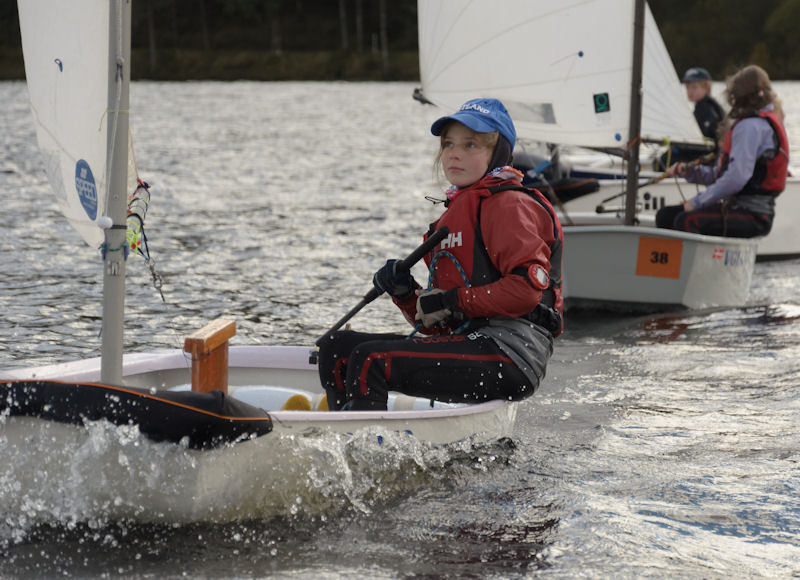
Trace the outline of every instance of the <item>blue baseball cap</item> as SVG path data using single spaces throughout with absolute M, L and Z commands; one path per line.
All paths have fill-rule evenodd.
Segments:
M 682 83 L 695 82 L 703 80 L 711 80 L 711 76 L 709 72 L 705 69 L 700 67 L 694 67 L 687 70 L 684 75 L 681 81 Z
M 431 127 L 431 133 L 439 137 L 446 123 L 452 120 L 457 121 L 476 132 L 481 133 L 487 133 L 497 131 L 507 139 L 513 149 L 516 139 L 516 131 L 511 118 L 501 101 L 491 98 L 483 98 L 479 99 L 473 99 L 464 103 L 456 113 L 437 119 Z

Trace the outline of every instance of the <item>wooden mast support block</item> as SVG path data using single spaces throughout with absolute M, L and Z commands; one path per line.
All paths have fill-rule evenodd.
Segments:
M 208 392 L 214 390 L 220 390 L 227 394 L 228 382 L 228 340 L 235 335 L 236 329 L 235 321 L 222 319 L 217 319 L 185 339 L 184 351 L 192 355 L 192 391 L 201 392 Z

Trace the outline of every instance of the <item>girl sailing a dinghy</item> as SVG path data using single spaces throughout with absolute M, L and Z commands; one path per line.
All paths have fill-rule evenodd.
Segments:
M 473 99 L 454 114 L 439 119 L 430 127 L 433 135 L 441 137 L 437 163 L 452 186 L 447 190 L 444 213 L 431 226 L 430 233 L 446 225 L 451 233 L 434 252 L 425 257 L 430 273 L 426 290 L 406 271 L 396 272 L 396 260 L 390 260 L 373 275 L 376 290 L 388 293 L 407 319 L 423 335 L 373 334 L 346 330 L 331 333 L 319 343 L 319 372 L 330 410 L 386 410 L 388 390 L 444 402 L 473 403 L 494 399 L 518 400 L 531 395 L 543 380 L 555 337 L 562 333 L 561 254 L 563 238 L 559 221 L 548 201 L 538 191 L 521 188 L 522 174 L 509 165 L 517 131 L 503 104 L 495 99 Z
M 748 238 L 768 234 L 773 223 L 775 199 L 784 189 L 788 172 L 789 146 L 778 99 L 771 87 L 767 72 L 755 65 L 749 65 L 729 79 L 726 92 L 730 109 L 728 120 L 733 124 L 725 135 L 716 167 L 698 165 L 688 166 L 683 162 L 673 164 L 664 175 L 684 175 L 688 182 L 709 185 L 707 189 L 680 205 L 662 207 L 656 215 L 656 226 L 708 235 Z

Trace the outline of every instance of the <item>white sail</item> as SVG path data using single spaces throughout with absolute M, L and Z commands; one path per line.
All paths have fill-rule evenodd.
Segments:
M 109 80 L 109 30 L 110 4 L 108 0 L 25 0 L 18 2 L 19 16 L 28 91 L 40 149 L 49 181 L 63 214 L 89 245 L 97 248 L 103 241 L 103 233 L 96 220 L 106 214 Z M 135 182 L 136 172 L 129 170 L 130 180 Z M 129 148 L 129 159 L 132 164 L 132 148 Z
M 495 97 L 503 101 L 514 119 L 519 136 L 523 139 L 551 143 L 603 148 L 624 148 L 628 138 L 632 63 L 634 2 L 629 0 L 473 0 L 418 0 L 420 66 L 424 97 L 436 104 L 452 110 L 470 98 Z M 654 141 L 669 140 L 702 144 L 703 138 L 649 7 L 646 11 L 643 92 L 642 139 Z

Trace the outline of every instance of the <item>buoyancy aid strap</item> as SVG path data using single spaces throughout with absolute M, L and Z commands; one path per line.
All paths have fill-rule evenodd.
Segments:
M 554 247 L 562 243 L 556 217 L 553 209 L 548 204 L 544 203 L 535 195 L 531 189 L 523 186 L 517 186 L 499 185 L 488 188 L 491 194 L 494 194 L 509 190 L 518 191 L 525 193 L 540 204 L 546 210 L 550 216 L 553 226 Z M 561 280 L 554 280 L 551 275 L 551 284 L 559 282 Z M 524 276 L 528 279 L 530 278 L 526 269 Z M 553 294 L 551 305 L 555 303 Z M 515 270 L 511 273 L 518 273 Z M 548 289 L 552 295 L 552 290 Z
M 550 287 L 542 290 L 540 302 L 532 312 L 521 317 L 554 332 L 559 331 L 563 326 L 560 313 L 555 309 L 556 295 L 553 285 L 560 282 L 560 271 L 556 280 L 551 269 Z M 488 187 L 489 192 L 493 195 L 505 191 L 513 190 L 525 193 L 540 204 L 549 214 L 553 224 L 554 248 L 561 245 L 561 239 L 556 217 L 551 207 L 540 201 L 532 190 L 523 186 L 503 185 Z M 529 269 L 522 267 L 516 267 L 511 273 L 526 278 L 530 283 Z M 485 248 L 480 230 L 480 204 L 478 210 L 476 233 L 484 250 Z M 560 252 L 560 248 L 556 250 Z
M 542 205 L 550 216 L 553 223 L 554 235 L 554 239 L 558 241 L 560 238 L 558 229 L 556 225 L 557 220 L 553 210 L 546 204 L 541 202 L 530 188 L 525 187 L 521 185 L 517 186 L 501 185 L 489 187 L 488 190 L 492 195 L 505 191 L 519 191 L 525 193 Z

